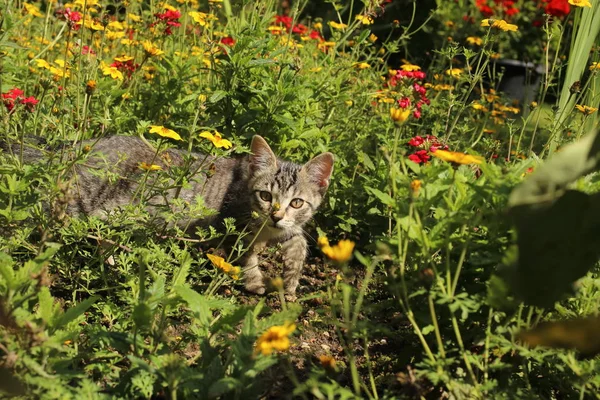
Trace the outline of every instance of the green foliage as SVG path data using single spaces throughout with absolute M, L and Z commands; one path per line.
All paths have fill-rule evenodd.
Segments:
M 449 41 L 447 27 L 434 27 L 436 47 L 427 68 L 393 60 L 407 56 L 394 53 L 421 29 L 408 20 L 390 23 L 390 39 L 367 20 L 398 5 L 332 2 L 327 12 L 335 21 L 304 18 L 301 4 L 294 5 L 288 20 L 277 16 L 273 2 L 225 2 L 202 5 L 192 1 L 170 3 L 182 14 L 168 26 L 164 5 L 136 1 L 68 6 L 86 15 L 82 26 L 67 21 L 61 4 L 8 2 L 0 15 L 0 85 L 3 96 L 0 120 L 0 391 L 23 397 L 64 398 L 438 398 L 594 398 L 600 390 L 597 360 L 577 358 L 575 350 L 527 346 L 519 333 L 566 326 L 569 334 L 584 324 L 591 333 L 600 304 L 597 275 L 597 175 L 597 140 L 591 135 L 544 161 L 550 143 L 565 142 L 564 130 L 580 136 L 593 119 L 571 111 L 560 126 L 547 113 L 546 95 L 559 87 L 564 45 L 554 43 L 555 54 L 543 54 L 548 72 L 535 104 L 517 106 L 495 89 L 502 75 L 493 60 L 499 44 L 508 40 L 499 29 L 484 30 L 480 46 L 466 43 L 466 30 Z M 187 186 L 194 173 L 211 174 L 210 164 L 191 172 L 189 151 L 224 157 L 246 154 L 253 134 L 265 136 L 281 158 L 303 162 L 323 150 L 335 153 L 335 170 L 325 203 L 306 233 L 356 242 L 352 260 L 326 260 L 313 245 L 296 304 L 277 291 L 261 298 L 244 294 L 241 284 L 211 266 L 205 252 L 225 252 L 234 265 L 246 249 L 239 238 L 248 234 L 228 219 L 223 227 L 183 230 L 180 223 L 210 216 L 200 196 L 189 204 L 178 198 L 160 210 L 145 203 L 153 196 Z M 113 211 L 108 218 L 68 215 L 73 171 L 85 165 L 89 150 L 81 141 L 115 134 L 140 136 L 155 147 L 178 146 L 187 156 L 183 167 L 145 172 L 136 203 Z M 290 349 L 263 355 L 256 343 L 276 336 L 295 322 Z M 198 134 L 217 131 L 234 144 L 232 149 L 217 148 Z M 154 124 L 175 130 L 184 140 L 171 142 L 148 132 Z M 276 248 L 265 249 L 265 267 L 281 268 Z M 451 163 L 439 158 L 442 150 L 461 152 Z M 119 177 L 109 169 L 94 172 L 111 181 Z M 564 341 L 538 341 L 550 347 Z M 590 69 L 590 83 L 600 70 Z

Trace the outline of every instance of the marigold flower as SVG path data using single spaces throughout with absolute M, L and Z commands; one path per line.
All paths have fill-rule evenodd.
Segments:
M 336 245 L 332 246 L 329 245 L 321 247 L 321 251 L 330 259 L 337 262 L 341 263 L 346 262 L 351 259 L 355 244 L 353 241 L 347 240 L 340 240 Z
M 176 140 L 182 140 L 182 139 L 179 134 L 178 134 L 174 131 L 163 126 L 157 126 L 152 125 L 150 128 L 149 132 L 151 133 L 155 133 L 162 137 L 169 138 Z
M 589 70 L 593 72 L 596 71 L 600 71 L 600 63 L 598 62 L 593 62 L 589 68 Z
M 471 104 L 471 107 L 476 110 L 480 111 L 484 111 L 485 112 L 489 111 L 486 107 L 479 103 L 474 102 L 474 103 Z
M 359 21 L 364 25 L 369 25 L 373 24 L 374 21 L 373 20 L 370 16 L 362 15 L 356 15 L 355 19 Z
M 568 3 L 571 5 L 578 7 L 589 7 L 591 8 L 592 6 L 589 0 L 568 0 Z
M 215 267 L 228 275 L 233 279 L 238 281 L 241 271 L 240 267 L 233 267 L 230 263 L 226 262 L 223 258 L 212 254 L 207 254 L 207 257 Z
M 188 15 L 197 23 L 201 26 L 205 26 L 209 23 L 207 22 L 208 14 L 200 12 L 192 11 L 193 12 L 188 12 Z
M 33 61 L 35 61 L 38 67 L 48 69 L 48 71 L 51 67 L 51 66 L 46 60 L 42 59 L 37 59 Z
M 480 164 L 483 162 L 483 158 L 458 152 L 455 152 L 443 150 L 437 150 L 431 154 L 434 156 L 444 161 L 459 165 Z
M 406 121 L 410 115 L 410 109 L 402 109 L 394 107 L 390 108 L 390 115 L 393 121 L 400 123 L 401 123 Z
M 371 33 L 368 38 L 370 40 L 368 41 L 374 42 L 378 40 L 378 37 L 374 34 Z
M 370 64 L 369 64 L 365 62 L 356 62 L 352 65 L 355 67 L 359 69 L 366 69 L 371 68 Z
M 139 168 L 145 170 L 149 171 L 153 171 L 162 170 L 162 168 L 160 165 L 150 164 L 149 164 L 145 162 L 142 162 L 139 164 Z
M 585 115 L 590 115 L 597 111 L 599 109 L 597 108 L 596 108 L 584 105 L 576 105 L 575 108 L 579 111 Z
M 489 19 L 485 19 L 481 21 L 481 27 L 488 27 L 497 28 L 503 31 L 515 31 L 519 30 L 517 25 L 507 23 L 505 20 Z
M 255 354 L 261 353 L 266 356 L 271 354 L 275 351 L 284 351 L 290 348 L 290 343 L 289 336 L 294 332 L 296 328 L 295 324 L 289 322 L 280 326 L 274 326 L 270 328 L 258 338 L 255 347 Z
M 131 13 L 127 13 L 129 14 L 127 15 L 129 19 L 135 22 L 139 22 L 143 19 L 139 16 Z
M 214 134 L 209 131 L 204 131 L 199 134 L 199 136 L 207 139 L 212 142 L 215 147 L 228 149 L 232 147 L 232 142 L 226 139 L 225 138 L 224 140 L 219 132 L 215 132 Z
M 329 242 L 327 237 L 323 236 L 320 236 L 317 241 L 317 245 L 322 248 L 322 247 L 329 246 Z

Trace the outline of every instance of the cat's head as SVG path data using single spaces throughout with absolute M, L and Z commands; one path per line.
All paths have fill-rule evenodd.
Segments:
M 315 157 L 303 165 L 279 160 L 263 138 L 257 135 L 253 137 L 251 148 L 252 153 L 249 158 L 250 177 L 249 186 L 251 194 L 251 200 L 252 210 L 257 212 L 263 218 L 267 218 L 266 228 L 274 233 L 281 231 L 299 232 L 302 226 L 311 219 L 321 202 L 328 187 L 333 167 L 334 159 L 333 154 L 326 152 Z

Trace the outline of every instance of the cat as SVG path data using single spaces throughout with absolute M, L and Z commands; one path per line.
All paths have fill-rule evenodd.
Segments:
M 188 177 L 190 184 L 185 186 L 177 185 L 167 190 L 166 196 L 154 196 L 147 200 L 148 206 L 164 206 L 176 196 L 182 200 L 193 203 L 198 195 L 202 196 L 206 206 L 219 212 L 214 216 L 195 221 L 184 221 L 179 224 L 189 230 L 197 226 L 220 225 L 224 218 L 234 217 L 239 227 L 249 226 L 252 245 L 242 259 L 244 286 L 247 291 L 263 295 L 267 289 L 259 264 L 258 254 L 265 246 L 280 244 L 284 263 L 283 280 L 286 295 L 294 298 L 307 252 L 307 244 L 302 227 L 310 220 L 321 203 L 329 185 L 334 163 L 334 155 L 328 152 L 318 155 L 303 165 L 278 159 L 264 139 L 257 135 L 252 138 L 250 155 L 228 158 L 215 158 L 194 152 L 189 170 L 197 172 L 210 165 L 211 174 L 197 173 L 192 177 Z M 111 136 L 105 138 L 83 142 L 80 147 L 89 152 L 84 163 L 76 163 L 69 189 L 67 213 L 73 216 L 82 215 L 95 215 L 107 218 L 111 211 L 134 202 L 147 171 L 140 168 L 140 164 L 156 165 L 163 169 L 185 165 L 186 153 L 174 148 L 158 153 L 144 139 L 128 136 Z M 97 171 L 112 172 L 117 177 L 111 180 Z M 13 149 L 14 154 L 18 154 L 18 149 Z

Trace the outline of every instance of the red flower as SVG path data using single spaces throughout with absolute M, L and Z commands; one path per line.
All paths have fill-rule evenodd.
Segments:
M 177 27 L 181 26 L 179 19 L 181 16 L 181 12 L 176 10 L 168 10 L 163 13 L 157 13 L 153 15 L 157 18 L 165 23 L 166 27 L 164 31 L 164 35 L 171 35 L 172 33 L 171 27 Z M 154 26 L 155 24 L 150 25 Z
M 315 30 L 312 30 L 309 35 L 310 38 L 313 39 L 318 40 L 322 40 L 322 38 L 319 32 Z
M 549 0 L 545 8 L 545 13 L 557 17 L 563 17 L 569 14 L 570 10 L 570 6 L 567 0 Z
M 90 47 L 86 45 L 85 44 L 82 48 L 81 54 L 84 55 L 90 54 L 92 55 L 96 55 L 96 52 Z
M 423 144 L 424 140 L 421 136 L 416 136 L 414 137 L 407 143 L 411 146 L 417 147 Z
M 275 23 L 278 24 L 284 25 L 288 30 L 291 28 L 293 20 L 292 18 L 288 16 L 278 15 L 276 16 L 275 17 Z
M 293 25 L 292 32 L 295 33 L 302 35 L 307 33 L 305 32 L 308 32 L 308 28 L 305 25 L 301 24 L 298 24 L 294 26 Z
M 425 150 L 420 150 L 408 156 L 408 159 L 414 162 L 419 164 L 427 162 L 430 158 L 429 153 Z
M 14 88 L 5 93 L 2 94 L 2 98 L 6 107 L 9 113 L 13 111 L 16 104 L 23 104 L 27 106 L 28 111 L 32 111 L 34 107 L 39 101 L 32 96 L 24 99 L 24 92 L 18 88 Z
M 229 47 L 233 46 L 236 42 L 232 37 L 228 36 L 223 38 L 220 41 L 220 43 L 226 46 L 230 46 Z

